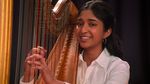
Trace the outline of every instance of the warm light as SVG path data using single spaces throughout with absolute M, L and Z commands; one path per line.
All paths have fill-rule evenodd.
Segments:
M 59 11 L 62 5 L 60 5 L 64 3 L 68 0 L 59 0 L 56 4 L 52 10 L 53 10 L 53 12 L 57 14 Z
M 12 2 L 14 1 L 10 0 L 0 0 L 0 84 L 9 84 L 9 79 L 10 61 L 11 53 L 10 55 L 11 51 L 11 41 L 12 25 Z

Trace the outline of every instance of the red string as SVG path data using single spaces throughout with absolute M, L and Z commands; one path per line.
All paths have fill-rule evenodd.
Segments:
M 44 46 L 45 50 L 47 45 L 46 44 L 47 35 L 48 23 L 48 10 L 49 12 L 48 7 L 49 3 L 48 5 L 48 0 L 46 0 L 46 4 L 47 2 L 46 6 L 46 10 L 45 13 L 46 11 L 45 23 L 45 27 L 44 40 Z
M 39 22 L 40 12 L 40 0 L 38 0 L 38 10 L 37 21 L 37 25 L 36 38 L 36 46 L 40 45 L 39 44 L 38 40 L 39 40 L 38 36 L 39 32 L 39 24 L 40 20 Z

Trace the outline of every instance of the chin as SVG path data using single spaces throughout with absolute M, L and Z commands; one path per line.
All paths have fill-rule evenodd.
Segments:
M 80 47 L 84 49 L 88 48 L 88 46 L 86 45 L 80 45 Z

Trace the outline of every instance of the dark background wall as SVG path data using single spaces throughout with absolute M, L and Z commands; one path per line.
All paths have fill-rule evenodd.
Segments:
M 107 1 L 113 6 L 116 13 L 117 19 L 117 26 L 116 26 L 119 31 L 118 32 L 120 35 L 123 41 L 123 51 L 124 55 L 127 59 L 127 60 L 130 65 L 131 76 L 130 77 L 130 84 L 149 84 L 148 79 L 148 75 L 150 66 L 150 62 L 149 43 L 150 38 L 149 37 L 150 30 L 149 29 L 150 20 L 148 12 L 150 10 L 148 7 L 148 0 L 127 0 L 105 0 Z
M 149 51 L 150 45 L 149 46 L 150 40 L 150 12 L 149 14 L 150 8 L 149 4 L 150 6 L 149 0 L 104 0 L 107 2 L 111 4 L 116 14 L 117 22 L 116 26 L 117 30 L 117 32 L 120 36 L 122 38 L 123 44 L 122 43 L 124 55 L 126 58 L 126 59 L 130 65 L 130 72 L 131 72 L 130 76 L 130 80 L 129 84 L 149 84 L 149 75 L 148 75 L 150 71 L 149 69 L 150 67 L 150 49 Z M 12 50 L 11 69 L 10 80 L 10 84 L 15 84 L 14 80 L 18 80 L 19 79 L 15 79 L 16 75 L 17 67 L 18 67 L 16 63 L 17 59 L 18 59 L 17 54 L 18 42 L 19 27 L 20 28 L 19 24 L 21 23 L 20 20 L 21 18 L 18 16 L 23 15 L 24 15 L 22 6 L 25 1 L 23 0 L 14 0 L 14 11 L 13 28 L 13 32 L 12 37 L 13 35 L 12 45 L 13 43 Z M 72 0 L 80 4 L 84 0 Z M 57 0 L 55 0 L 56 3 Z

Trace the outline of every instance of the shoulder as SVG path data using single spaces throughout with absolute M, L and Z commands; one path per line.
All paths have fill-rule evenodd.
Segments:
M 120 70 L 121 69 L 129 70 L 130 67 L 127 61 L 125 61 L 118 57 L 110 54 L 107 49 L 104 49 L 104 50 L 101 55 L 99 59 L 99 61 L 103 61 L 99 64 L 102 64 L 104 61 L 106 68 L 104 69 L 109 70 L 111 70 L 114 69 L 112 70 L 116 69 Z
M 129 62 L 124 61 L 121 59 L 117 57 L 113 56 L 111 56 L 111 58 L 109 62 L 109 64 L 107 68 L 106 74 L 107 76 L 107 80 L 110 80 L 106 82 L 110 83 L 108 82 L 114 82 L 116 84 L 127 84 L 129 80 L 130 74 L 130 67 L 128 63 Z
M 128 62 L 123 60 L 118 57 L 112 55 L 106 50 L 108 49 L 104 49 L 104 53 L 103 51 L 101 55 L 98 59 L 100 60 L 98 60 L 100 65 L 104 67 L 106 76 L 106 80 L 105 80 L 107 84 L 113 83 L 114 84 L 127 84 L 128 80 L 129 82 L 130 71 L 130 67 L 128 63 Z
M 120 57 L 111 56 L 111 61 L 110 59 L 109 65 L 107 71 L 109 74 L 109 76 L 117 75 L 121 77 L 124 77 L 128 79 L 130 74 L 130 66 L 127 61 L 125 61 L 119 58 Z
M 130 66 L 127 61 L 125 61 L 119 58 L 120 57 L 110 56 L 111 60 L 110 58 L 109 67 L 110 68 L 120 70 L 129 70 Z

